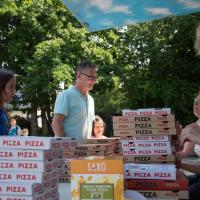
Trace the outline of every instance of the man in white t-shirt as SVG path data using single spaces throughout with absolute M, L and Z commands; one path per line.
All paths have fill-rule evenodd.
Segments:
M 59 94 L 56 100 L 54 110 L 54 116 L 52 122 L 52 127 L 56 137 L 66 137 L 64 136 L 72 137 L 77 137 L 81 139 L 86 139 L 91 137 L 92 128 L 92 124 L 95 117 L 94 101 L 91 95 L 89 95 L 89 91 L 92 90 L 97 78 L 97 71 L 98 69 L 96 65 L 88 61 L 85 61 L 77 65 L 76 77 L 76 81 L 74 85 L 65 90 Z

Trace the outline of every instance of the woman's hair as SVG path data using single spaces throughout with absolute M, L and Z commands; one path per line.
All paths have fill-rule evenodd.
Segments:
M 200 23 L 196 29 L 196 38 L 194 46 L 196 51 L 197 51 L 197 55 L 200 55 Z
M 6 84 L 13 78 L 15 77 L 15 74 L 12 72 L 5 69 L 0 69 L 0 105 L 1 107 L 4 102 L 3 101 L 3 95 L 2 97 L 3 91 L 5 91 Z
M 96 114 L 94 121 L 93 122 L 92 135 L 93 136 L 95 136 L 94 131 L 94 127 L 96 122 L 102 122 L 104 127 L 104 132 L 105 130 L 106 124 L 105 123 L 101 117 L 97 115 Z

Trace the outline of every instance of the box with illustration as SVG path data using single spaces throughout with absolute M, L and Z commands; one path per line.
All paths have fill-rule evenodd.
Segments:
M 124 184 L 123 175 L 123 157 L 118 157 L 115 159 L 111 159 L 107 158 L 103 159 L 81 160 L 82 159 L 76 160 L 72 160 L 71 165 L 71 200 L 109 200 L 119 200 L 123 199 Z

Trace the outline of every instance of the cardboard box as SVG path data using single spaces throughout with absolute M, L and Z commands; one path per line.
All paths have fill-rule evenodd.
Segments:
M 142 195 L 148 199 L 171 199 L 169 200 L 176 199 L 181 199 L 181 200 L 185 199 L 189 199 L 188 190 L 171 191 L 169 190 L 163 191 L 165 190 L 138 190 L 138 192 L 142 194 Z
M 123 159 L 95 159 L 93 160 L 73 160 L 71 163 L 71 199 L 81 200 L 85 199 L 89 200 L 98 199 L 121 200 L 122 200 L 124 195 L 123 193 L 124 189 L 123 187 L 124 183 L 123 180 Z
M 12 149 L 10 148 L 17 149 L 41 149 L 45 150 L 54 149 L 61 149 L 63 144 L 62 140 L 61 138 L 47 137 L 37 137 L 33 136 L 25 137 L 7 136 L 2 136 L 0 142 L 0 148 L 7 148 Z
M 132 136 L 130 135 L 137 136 L 141 136 L 158 135 L 176 135 L 176 129 L 174 128 L 157 128 L 153 129 L 124 129 L 112 130 L 114 131 L 114 135 L 117 136 Z
M 120 142 L 120 138 L 118 137 L 112 137 L 104 139 L 99 139 L 93 138 L 82 141 L 85 143 L 95 144 L 99 144 L 114 143 L 119 143 Z
M 173 112 L 171 112 L 171 108 L 143 108 L 145 109 L 140 109 L 134 110 L 126 109 L 122 110 L 122 115 L 125 116 L 139 116 L 137 115 L 141 116 L 140 115 L 144 116 L 159 115 L 169 115 Z
M 105 155 L 105 151 L 89 151 L 91 152 L 85 151 L 66 151 L 64 152 L 64 156 L 65 158 L 74 157 L 79 157 L 94 156 L 103 156 Z
M 175 116 L 173 115 L 156 115 L 152 116 L 113 116 L 113 123 L 118 123 L 125 122 L 130 123 L 135 122 L 133 123 L 140 122 L 149 122 L 158 121 L 156 122 L 161 121 L 175 121 Z
M 80 140 L 78 138 L 74 137 L 60 137 L 62 138 L 58 138 L 56 139 L 61 139 L 62 148 L 65 149 L 70 149 L 80 144 Z
M 32 183 L 34 184 L 24 183 L 10 183 L 2 182 L 0 185 L 0 195 L 31 195 L 41 194 L 43 193 L 43 189 L 42 184 Z
M 60 200 L 60 195 L 61 194 L 58 193 L 54 194 L 52 197 L 51 195 L 51 200 Z
M 136 141 L 138 142 L 122 142 L 122 148 L 125 149 L 127 148 L 128 149 L 136 147 L 140 147 L 139 148 L 141 147 L 145 149 L 167 149 L 165 150 L 171 149 L 171 145 L 169 141 L 165 142 L 156 142 L 144 141 L 140 141 L 142 142 Z
M 42 183 L 42 182 L 50 180 L 52 175 L 51 172 L 46 173 L 42 172 L 26 172 L 20 171 L 22 172 L 10 171 L 0 171 L 0 182 L 6 182 L 11 183 L 15 182 L 26 183 Z
M 154 162 L 152 163 L 165 162 L 175 162 L 175 155 L 155 155 L 139 156 L 132 156 L 126 155 L 128 156 L 124 156 L 124 162 L 127 163 L 150 163 Z
M 74 147 L 69 150 L 74 151 L 100 151 L 104 150 L 104 151 L 111 148 L 114 149 L 114 144 L 110 143 L 104 143 L 102 144 L 79 144 L 79 145 Z
M 61 176 L 59 179 L 59 183 L 71 183 L 71 175 L 69 176 Z
M 64 162 L 64 169 L 71 169 L 71 160 L 73 159 L 65 159 Z
M 50 150 L 30 150 L 22 149 L 4 148 L 0 148 L 0 160 L 22 160 L 26 161 L 31 160 L 39 160 L 37 161 L 46 160 L 51 160 L 53 159 L 52 152 L 54 151 Z
M 175 165 L 171 164 L 159 165 L 161 164 L 141 164 L 131 163 L 128 163 L 124 164 L 124 173 L 125 179 L 155 179 L 172 180 L 176 180 L 176 169 Z
M 138 136 L 132 136 L 134 135 L 130 136 L 132 135 L 124 136 L 123 135 L 121 136 L 120 137 L 122 143 L 125 142 L 163 142 L 170 141 L 169 136 L 167 135 L 154 135 Z
M 42 194 L 39 196 L 34 196 L 30 195 L 26 196 L 21 195 L 17 196 L 11 195 L 0 195 L 0 200 L 45 200 L 44 195 Z
M 126 189 L 139 190 L 187 190 L 189 189 L 189 185 L 188 180 L 184 173 L 181 171 L 177 171 L 176 178 L 177 179 L 173 181 L 165 180 L 153 180 L 135 179 L 126 179 L 125 181 Z
M 0 160 L 0 171 L 20 171 L 40 172 L 48 172 L 53 170 L 53 161 L 25 161 L 17 160 L 19 161 L 13 160 L 14 161 L 4 160 Z
M 164 128 L 175 128 L 175 122 L 164 121 L 162 122 L 146 122 L 130 123 L 113 123 L 113 129 L 115 130 L 119 129 L 123 130 L 136 129 L 147 129 Z
M 131 156 L 135 156 L 142 155 L 140 156 L 149 155 L 168 155 L 172 154 L 172 153 L 171 149 L 161 148 L 153 148 L 155 149 L 150 148 L 138 147 L 136 148 L 123 148 L 123 150 L 122 151 L 124 156 L 130 155 Z

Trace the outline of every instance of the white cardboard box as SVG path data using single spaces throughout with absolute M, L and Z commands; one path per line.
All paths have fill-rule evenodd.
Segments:
M 54 149 L 61 149 L 63 144 L 63 142 L 61 138 L 49 137 L 37 137 L 33 136 L 25 137 L 7 136 L 2 136 L 0 142 L 0 148 L 4 148 L 23 149 L 41 149 L 45 150 Z
M 148 116 L 144 116 L 140 115 L 142 116 L 113 116 L 113 123 L 127 122 L 131 123 L 129 122 L 144 122 L 161 121 L 175 121 L 175 116 L 173 115 L 158 115 Z
M 28 172 L 20 171 L 22 172 L 10 171 L 0 171 L 0 182 L 6 182 L 10 183 L 14 182 L 29 183 L 41 183 L 50 180 L 52 176 L 52 172 L 45 173 L 43 172 Z
M 141 147 L 145 149 L 160 149 L 170 151 L 171 147 L 171 143 L 169 141 L 163 142 L 158 142 L 142 141 L 140 141 L 135 142 L 122 142 L 122 148 L 128 148 Z
M 140 156 L 147 155 L 171 155 L 172 153 L 171 148 L 169 149 L 164 148 L 160 148 L 160 147 L 152 149 L 153 148 L 136 147 L 138 148 L 123 148 L 123 154 L 124 156 L 131 155 L 142 155 Z
M 140 123 L 142 122 L 134 123 L 113 123 L 113 129 L 116 130 L 121 130 L 138 129 L 148 129 L 165 128 L 175 128 L 175 122 L 172 122 L 164 121 L 162 122 L 144 122 Z
M 42 184 L 32 183 L 34 184 L 24 183 L 11 183 L 1 182 L 0 185 L 0 195 L 29 195 L 38 194 L 42 194 L 43 190 Z
M 134 136 L 128 135 L 130 136 L 122 136 L 124 135 L 120 136 L 120 138 L 122 143 L 125 142 L 143 142 L 145 141 L 147 142 L 150 141 L 148 142 L 152 141 L 150 142 L 154 141 L 159 142 L 163 141 L 161 142 L 169 141 L 169 136 L 167 135 L 155 135 L 139 136 Z
M 122 115 L 125 116 L 134 116 L 141 115 L 145 116 L 156 115 L 170 115 L 171 113 L 171 108 L 143 108 L 145 109 L 140 109 L 134 110 L 126 109 L 122 110 Z
M 126 179 L 157 179 L 172 180 L 176 180 L 176 168 L 174 164 L 139 164 L 131 163 L 127 163 L 125 164 L 124 165 L 124 175 Z
M 117 129 L 112 131 L 114 131 L 114 135 L 117 136 L 127 136 L 131 135 L 135 136 L 135 135 L 139 136 L 156 135 L 176 135 L 176 129 L 174 128 L 163 128 L 145 129 L 141 129 L 137 128 L 139 129 Z
M 53 170 L 53 161 L 25 161 L 17 160 L 19 161 L 13 160 L 0 160 L 0 171 L 21 171 L 26 172 L 24 171 L 37 172 L 48 172 Z

